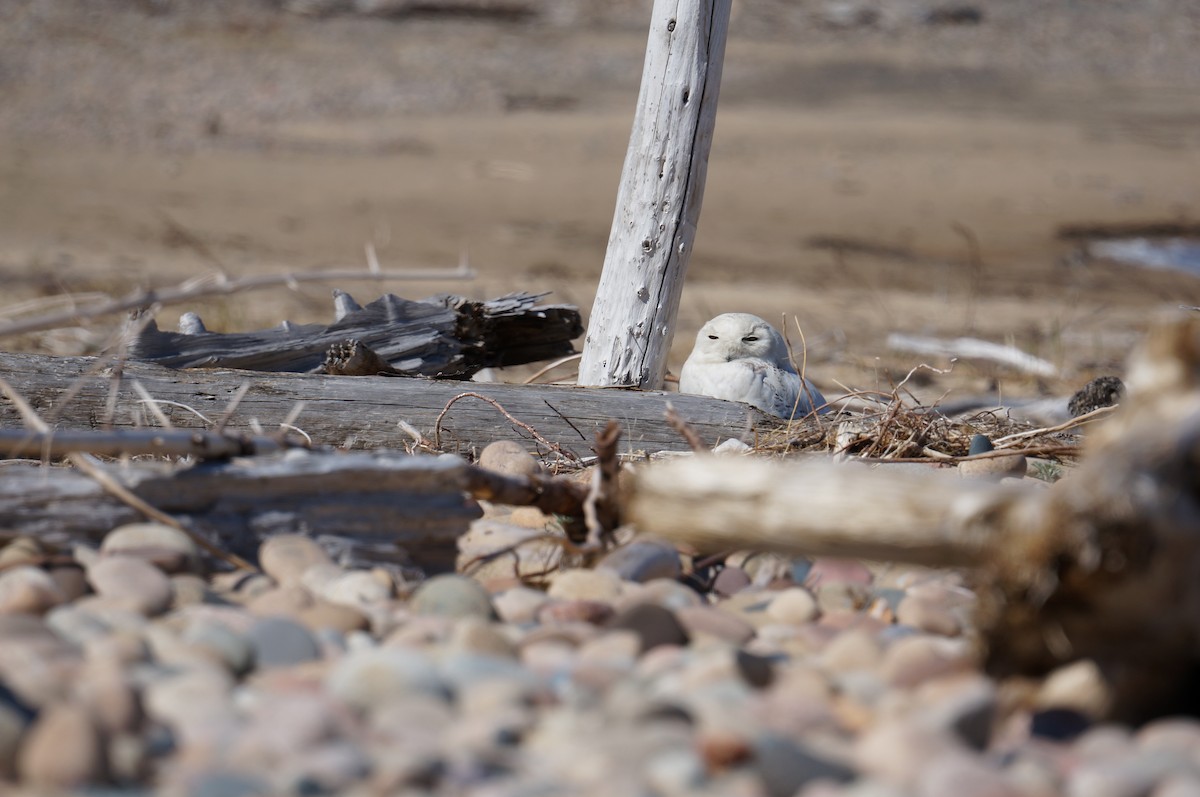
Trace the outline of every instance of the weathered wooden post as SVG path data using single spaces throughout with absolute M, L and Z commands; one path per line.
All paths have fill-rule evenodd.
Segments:
M 717 103 L 732 0 L 655 0 L 638 104 L 622 176 L 603 271 L 591 315 L 580 367 L 579 385 L 625 385 L 652 388 L 662 385 L 684 277 L 700 212 Z

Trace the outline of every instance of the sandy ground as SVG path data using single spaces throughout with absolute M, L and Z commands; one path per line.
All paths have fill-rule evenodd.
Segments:
M 478 275 L 473 281 L 341 285 L 363 300 L 383 289 L 415 298 L 444 291 L 487 297 L 514 290 L 553 291 L 552 299 L 589 309 L 600 270 L 636 95 L 648 16 L 641 3 L 530 5 L 527 16 L 428 13 L 398 18 L 306 17 L 261 4 L 122 3 L 20 2 L 0 10 L 0 270 L 5 305 L 36 298 L 168 284 L 220 268 L 234 275 L 362 264 L 369 242 L 386 268 L 453 267 L 465 256 Z M 890 331 L 1007 341 L 1057 364 L 1063 378 L 1039 383 L 987 363 L 961 363 L 925 390 L 1064 391 L 1118 365 L 1156 311 L 1200 302 L 1200 286 L 1193 277 L 1080 260 L 1055 234 L 1067 224 L 1194 220 L 1200 211 L 1200 15 L 1186 3 L 1014 3 L 988 4 L 981 25 L 931 26 L 920 21 L 932 3 L 765 3 L 735 8 L 707 189 L 671 361 L 676 371 L 698 326 L 715 313 L 733 310 L 799 318 L 808 342 L 810 372 L 822 387 L 881 388 L 922 360 L 943 367 L 945 360 L 888 351 Z M 230 330 L 328 318 L 328 286 L 306 286 L 200 304 L 210 328 Z M 69 352 L 93 348 L 109 325 L 9 341 L 6 346 Z M 869 25 L 835 25 L 846 6 L 886 10 Z M 172 327 L 180 309 L 166 309 L 159 323 Z M 839 253 L 819 242 L 847 242 Z

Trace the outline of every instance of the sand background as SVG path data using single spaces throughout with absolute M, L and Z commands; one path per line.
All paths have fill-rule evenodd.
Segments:
M 383 18 L 307 3 L 60 0 L 9 0 L 0 9 L 0 305 L 53 296 L 121 293 L 221 269 L 233 275 L 361 265 L 369 242 L 386 268 L 455 267 L 465 255 L 479 276 L 472 281 L 341 285 L 364 301 L 384 289 L 413 298 L 446 291 L 487 298 L 514 290 L 542 291 L 588 312 L 599 277 L 639 82 L 649 2 L 433 2 Z M 1063 0 L 980 1 L 978 24 L 930 24 L 929 14 L 947 5 L 927 2 L 736 2 L 704 204 L 670 365 L 677 371 L 700 324 L 716 313 L 733 310 L 799 318 L 808 341 L 810 372 L 821 386 L 884 389 L 920 361 L 942 368 L 946 360 L 888 351 L 890 331 L 1007 341 L 1057 364 L 1063 376 L 1041 382 L 987 363 L 962 363 L 921 385 L 929 396 L 999 389 L 1011 395 L 1069 391 L 1096 373 L 1114 371 L 1156 312 L 1200 301 L 1200 282 L 1191 276 L 1086 260 L 1056 236 L 1064 225 L 1191 221 L 1200 216 L 1200 6 L 1186 0 L 1075 3 Z M 198 309 L 212 329 L 227 331 L 330 318 L 329 285 L 256 293 L 163 311 L 159 324 L 172 328 L 182 309 Z M 5 347 L 72 353 L 94 350 L 115 321 L 5 342 Z

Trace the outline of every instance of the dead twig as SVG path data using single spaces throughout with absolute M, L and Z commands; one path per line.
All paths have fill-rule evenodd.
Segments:
M 999 446 L 1014 443 L 1024 439 L 1052 434 L 1069 430 L 1078 426 L 1098 420 L 1110 414 L 1117 409 L 1117 405 L 1101 407 L 1079 416 L 1056 426 L 1031 430 L 1006 436 L 994 441 L 994 445 Z
M 668 403 L 664 414 L 667 424 L 684 438 L 694 453 L 707 452 L 708 448 L 698 434 L 678 413 L 672 404 Z
M 620 467 L 617 450 L 622 431 L 619 422 L 610 419 L 604 428 L 596 434 L 595 452 L 597 457 L 597 464 L 593 472 L 592 484 L 583 505 L 585 523 L 587 528 L 587 547 L 593 550 L 603 549 L 612 539 L 612 533 L 620 523 L 619 504 L 619 473 Z
M 584 516 L 584 503 L 587 497 L 587 488 L 576 482 L 540 475 L 519 478 L 500 474 L 483 468 L 468 466 L 465 471 L 464 489 L 477 499 L 509 505 L 534 506 L 546 513 L 578 518 Z
M 441 424 L 452 405 L 465 398 L 475 398 L 491 405 L 513 424 L 527 432 L 536 440 L 558 455 L 573 462 L 579 462 L 578 456 L 544 437 L 533 427 L 519 420 L 513 416 L 496 400 L 475 392 L 463 392 L 451 398 L 436 417 L 434 427 L 434 448 L 442 450 L 441 437 Z
M 568 363 L 577 361 L 582 357 L 582 353 L 578 353 L 569 355 L 554 361 L 546 365 L 524 380 L 523 384 L 532 384 L 539 378 L 552 370 Z

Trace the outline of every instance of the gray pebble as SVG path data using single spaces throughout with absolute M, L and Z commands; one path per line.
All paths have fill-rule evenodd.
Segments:
M 259 621 L 249 630 L 248 639 L 254 652 L 255 663 L 258 668 L 283 667 L 295 665 L 320 658 L 321 652 L 319 644 L 308 629 L 298 622 L 283 617 L 268 617 Z
M 444 685 L 432 660 L 419 652 L 393 647 L 351 652 L 333 666 L 325 681 L 330 694 L 353 708 L 366 712 L 372 711 L 414 693 L 444 695 Z
M 683 572 L 679 555 L 674 546 L 663 541 L 652 539 L 635 539 L 635 540 L 611 552 L 600 561 L 597 567 L 613 571 L 623 580 L 638 583 L 642 583 L 655 579 L 675 579 Z
M 456 618 L 473 616 L 491 620 L 495 615 L 490 596 L 480 583 L 472 579 L 451 574 L 446 574 L 433 577 L 422 583 L 417 589 L 410 600 L 409 607 L 416 614 Z
M 266 797 L 275 793 L 268 781 L 261 777 L 246 773 L 217 771 L 204 773 L 190 783 L 186 793 L 188 797 Z
M 756 741 L 753 747 L 755 768 L 769 797 L 793 797 L 807 784 L 816 780 L 825 780 L 841 783 L 847 783 L 856 777 L 855 771 L 849 767 L 816 754 L 785 737 L 773 735 L 766 735 Z

